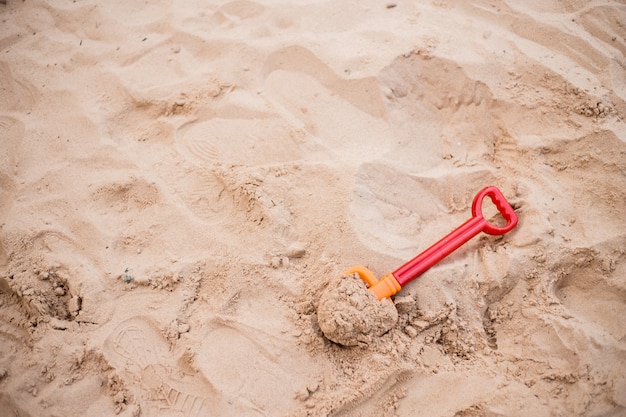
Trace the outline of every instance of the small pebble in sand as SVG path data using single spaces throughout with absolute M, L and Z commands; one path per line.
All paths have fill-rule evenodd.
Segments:
M 270 262 L 270 266 L 275 269 L 279 268 L 281 265 L 281 259 L 278 257 L 273 257 Z
M 189 332 L 190 328 L 190 325 L 187 323 L 182 322 L 184 323 L 179 323 L 177 327 L 178 333 L 182 334 L 185 333 Z
M 394 327 L 398 320 L 398 313 L 393 303 L 388 300 L 378 300 L 374 294 L 368 290 L 365 283 L 356 274 L 336 278 L 329 283 L 321 295 L 317 311 L 318 322 L 323 333 L 330 340 L 338 344 L 346 346 L 367 345 L 371 343 L 374 338 L 381 336 Z
M 115 403 L 117 404 L 124 403 L 126 400 L 124 392 L 120 391 L 116 393 L 113 398 Z

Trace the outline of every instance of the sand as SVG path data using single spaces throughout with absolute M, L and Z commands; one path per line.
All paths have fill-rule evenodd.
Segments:
M 36 416 L 455 416 L 616 416 L 626 414 L 626 10 L 621 1 L 398 1 L 390 2 L 120 1 L 8 0 L 0 9 L 0 408 L 5 415 Z M 394 270 L 467 219 L 474 194 L 487 185 L 497 185 L 519 214 L 518 228 L 502 237 L 480 235 L 396 294 L 397 325 L 365 344 L 345 348 L 325 338 L 317 322 L 317 305 L 325 286 L 352 265 L 365 265 L 379 277 Z
M 373 292 L 369 291 L 366 285 L 356 273 L 349 275 L 343 275 L 331 280 L 322 293 L 316 307 L 318 324 L 325 337 L 331 341 L 343 346 L 369 345 L 393 328 L 398 320 L 398 313 L 393 302 L 389 299 L 379 301 Z

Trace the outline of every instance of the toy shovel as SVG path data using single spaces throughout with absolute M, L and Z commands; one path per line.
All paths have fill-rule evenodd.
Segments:
M 379 300 L 390 297 L 398 292 L 402 287 L 422 274 L 479 233 L 484 232 L 491 235 L 502 235 L 514 229 L 518 222 L 518 218 L 514 210 L 498 188 L 494 186 L 489 186 L 480 191 L 475 197 L 472 204 L 472 217 L 463 224 L 423 252 L 394 271 L 384 276 L 381 280 L 377 279 L 371 271 L 362 266 L 355 266 L 346 271 L 346 275 L 356 273 L 368 284 L 370 290 L 376 295 Z M 488 196 L 506 221 L 505 225 L 501 227 L 490 224 L 484 217 L 482 211 L 482 201 Z

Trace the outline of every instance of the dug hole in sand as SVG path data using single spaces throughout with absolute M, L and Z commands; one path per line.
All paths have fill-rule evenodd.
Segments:
M 278 416 L 386 417 L 619 416 L 626 414 L 626 65 L 626 13 L 622 0 L 467 1 L 267 1 L 9 0 L 0 2 L 0 414 L 39 417 L 119 416 L 123 417 Z M 352 308 L 351 299 L 319 305 L 329 281 L 357 263 L 381 277 L 466 220 L 475 194 L 486 185 L 497 185 L 520 216 L 517 229 L 501 237 L 479 235 L 393 297 L 398 321 L 390 328 L 366 325 L 367 336 L 350 347 L 326 339 L 318 309 Z

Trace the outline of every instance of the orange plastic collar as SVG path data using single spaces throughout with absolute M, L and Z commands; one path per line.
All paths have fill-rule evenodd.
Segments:
M 352 274 L 357 273 L 361 279 L 367 283 L 370 291 L 371 291 L 376 295 L 379 300 L 390 297 L 400 291 L 401 287 L 394 275 L 391 273 L 386 275 L 379 281 L 370 270 L 362 266 L 354 266 L 347 270 L 344 274 Z

